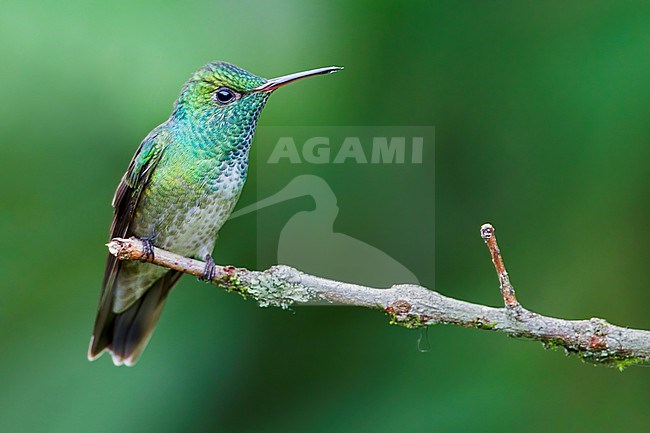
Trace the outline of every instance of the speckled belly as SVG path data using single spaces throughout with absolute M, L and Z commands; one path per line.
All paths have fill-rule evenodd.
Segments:
M 212 251 L 217 233 L 232 212 L 242 190 L 245 180 L 234 167 L 229 170 L 221 173 L 212 178 L 205 179 L 198 184 L 190 184 L 182 179 L 170 184 L 168 180 L 163 188 L 154 185 L 144 195 L 141 205 L 137 211 L 133 229 L 134 235 L 151 239 L 156 246 L 187 256 L 201 258 Z

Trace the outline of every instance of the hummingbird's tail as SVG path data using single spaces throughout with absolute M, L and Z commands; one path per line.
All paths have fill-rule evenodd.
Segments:
M 110 300 L 103 305 L 98 314 L 88 353 L 89 360 L 93 360 L 99 357 L 106 350 L 111 354 L 114 364 L 132 366 L 137 360 L 151 337 L 161 313 L 168 294 L 183 273 L 175 271 L 170 271 L 154 282 L 141 298 L 136 301 L 127 309 L 120 313 L 114 313 L 110 306 Z

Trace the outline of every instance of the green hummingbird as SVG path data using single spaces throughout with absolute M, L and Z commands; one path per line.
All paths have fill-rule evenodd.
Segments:
M 110 231 L 110 238 L 135 236 L 143 240 L 148 254 L 152 254 L 153 245 L 185 256 L 207 260 L 203 279 L 210 279 L 214 272 L 214 262 L 211 256 L 217 234 L 235 207 L 247 177 L 249 151 L 260 113 L 271 93 L 280 87 L 303 78 L 338 71 L 341 67 L 326 67 L 269 79 L 262 78 L 227 62 L 212 62 L 195 71 L 184 85 L 168 120 L 152 130 L 140 144 L 117 188 L 112 203 L 114 215 Z M 133 365 L 150 339 L 168 294 L 182 274 L 145 262 L 121 261 L 108 254 L 97 315 L 88 353 L 89 360 L 94 360 L 105 351 L 110 352 L 115 365 Z

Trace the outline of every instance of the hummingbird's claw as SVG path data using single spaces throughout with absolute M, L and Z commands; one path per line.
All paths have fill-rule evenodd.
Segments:
M 151 240 L 144 238 L 141 239 L 143 246 L 143 253 L 140 260 L 147 262 L 149 262 L 153 261 L 155 256 L 154 253 L 154 247 L 151 241 Z
M 210 254 L 206 254 L 205 258 L 206 264 L 202 275 L 198 278 L 200 281 L 209 282 L 217 275 L 216 269 L 215 262 Z

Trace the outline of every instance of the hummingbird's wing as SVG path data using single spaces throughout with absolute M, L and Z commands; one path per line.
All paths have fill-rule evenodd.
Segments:
M 114 210 L 114 215 L 110 231 L 110 238 L 128 236 L 135 212 L 142 193 L 147 187 L 151 175 L 159 161 L 168 142 L 168 134 L 159 126 L 151 132 L 141 143 L 136 152 L 114 195 L 112 203 Z M 115 276 L 117 268 L 120 262 L 115 256 L 109 254 L 105 272 L 102 290 L 102 299 L 110 281 Z
M 167 132 L 162 125 L 155 129 L 142 141 L 135 154 L 115 193 L 112 203 L 114 210 L 114 216 L 110 231 L 110 238 L 121 237 L 126 237 L 130 235 L 130 228 L 142 193 L 147 187 L 152 174 L 170 140 Z M 88 355 L 89 359 L 96 359 L 112 341 L 115 315 L 112 310 L 113 301 L 116 278 L 122 266 L 121 261 L 109 253 L 107 260 L 98 310 Z M 179 276 L 170 279 L 175 283 Z

